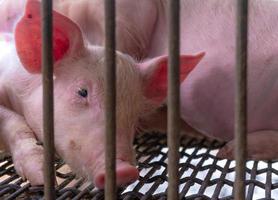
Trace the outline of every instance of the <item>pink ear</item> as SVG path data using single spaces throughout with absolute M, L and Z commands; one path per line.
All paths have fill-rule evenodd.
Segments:
M 148 61 L 140 64 L 140 68 L 143 74 L 145 81 L 144 93 L 147 98 L 152 100 L 154 102 L 160 104 L 166 98 L 167 92 L 167 71 L 168 57 L 166 56 L 160 56 L 162 57 L 155 58 Z M 204 52 L 197 55 L 181 55 L 180 58 L 180 81 L 182 82 L 187 76 L 201 60 L 205 54 Z
M 26 6 L 24 15 L 18 23 L 15 30 L 15 36 L 16 46 L 17 52 L 22 63 L 26 70 L 32 73 L 41 73 L 41 45 L 42 47 L 41 38 L 41 23 L 40 2 L 36 0 L 28 0 Z M 75 51 L 80 50 L 83 46 L 83 40 L 81 32 L 79 28 L 76 24 L 66 17 L 54 11 L 53 12 L 53 57 L 55 62 L 61 59 L 66 55 L 74 52 Z

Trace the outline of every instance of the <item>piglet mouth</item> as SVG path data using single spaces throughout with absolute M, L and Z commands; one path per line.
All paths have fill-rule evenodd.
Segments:
M 122 187 L 137 180 L 139 177 L 139 173 L 138 169 L 134 166 L 130 164 L 131 163 L 122 159 L 116 159 L 116 184 L 118 187 Z M 105 167 L 103 167 L 103 168 L 96 172 L 94 178 L 94 183 L 96 187 L 100 189 L 104 189 L 105 185 Z

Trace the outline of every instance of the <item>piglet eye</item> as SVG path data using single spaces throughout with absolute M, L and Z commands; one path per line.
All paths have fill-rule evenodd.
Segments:
M 88 96 L 88 92 L 87 89 L 81 88 L 78 90 L 78 95 L 80 95 L 82 97 L 86 98 Z

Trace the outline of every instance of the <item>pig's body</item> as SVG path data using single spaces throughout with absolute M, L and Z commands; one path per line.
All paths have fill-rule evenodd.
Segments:
M 226 141 L 232 140 L 234 133 L 234 113 L 235 55 L 235 37 L 236 33 L 235 14 L 235 1 L 227 0 L 222 1 L 214 0 L 183 0 L 181 4 L 181 54 L 192 54 L 202 51 L 208 52 L 199 65 L 183 83 L 181 88 L 182 118 L 193 127 L 201 132 Z M 278 90 L 278 60 L 276 56 L 278 48 L 276 38 L 278 14 L 278 1 L 251 0 L 250 4 L 249 31 L 249 76 L 249 91 L 248 95 L 249 101 L 248 113 L 249 119 L 248 133 L 263 130 L 278 130 L 278 110 L 273 108 L 278 107 L 278 93 L 274 92 Z M 139 58 L 144 57 L 150 58 L 168 54 L 167 43 L 167 32 L 166 1 L 155 0 L 138 3 L 121 0 L 117 9 L 119 14 L 118 21 L 124 21 L 131 30 L 135 24 L 140 27 L 132 32 L 130 37 L 119 36 L 118 42 L 120 50 Z M 102 44 L 103 38 L 102 29 L 103 15 L 99 10 L 103 9 L 102 5 L 83 0 L 78 2 L 56 1 L 57 9 L 78 22 L 85 32 L 91 43 Z M 123 46 L 137 46 L 136 41 L 128 40 L 132 38 L 140 38 L 140 55 L 129 49 Z M 130 23 L 134 16 L 140 18 L 133 21 L 134 25 Z M 87 11 L 87 15 L 80 15 L 85 11 Z M 78 12 L 75 8 L 81 8 Z
M 207 1 L 199 0 L 182 1 L 181 14 L 181 54 L 185 54 L 197 52 L 201 50 L 205 51 L 206 55 L 196 68 L 181 85 L 181 116 L 190 126 L 204 134 L 226 141 L 231 141 L 228 145 L 219 152 L 218 156 L 232 158 L 233 154 L 234 122 L 235 60 L 235 37 L 236 33 L 235 14 L 235 1 L 225 0 L 226 1 L 211 0 Z M 260 159 L 264 159 L 277 158 L 278 148 L 277 149 L 278 123 L 278 63 L 277 54 L 278 50 L 277 33 L 278 29 L 276 25 L 278 18 L 278 1 L 266 1 L 254 0 L 250 1 L 249 28 L 248 81 L 248 137 L 249 143 L 248 148 L 249 158 Z M 155 30 L 150 51 L 149 53 L 150 57 L 162 54 L 167 54 L 166 29 L 164 23 L 158 21 L 158 25 Z M 157 18 L 164 20 L 165 16 L 163 12 L 161 17 Z
M 234 109 L 235 71 L 235 37 L 236 33 L 235 26 L 235 1 L 221 1 L 221 6 L 219 6 L 219 1 L 200 1 L 191 3 L 191 7 L 184 6 L 182 17 L 181 33 L 182 37 L 181 42 L 181 53 L 193 53 L 202 50 L 207 52 L 206 57 L 202 60 L 198 66 L 182 84 L 181 89 L 182 116 L 185 121 L 198 130 L 204 133 L 226 141 L 232 140 L 234 136 Z M 277 78 L 278 74 L 278 58 L 277 60 L 278 44 L 276 41 L 278 28 L 275 24 L 278 17 L 278 1 L 256 1 L 252 0 L 250 4 L 249 26 L 248 83 L 248 133 L 252 133 L 263 130 L 278 130 L 278 92 L 278 82 Z M 157 50 L 162 49 L 157 41 L 153 46 L 158 46 Z M 156 50 L 149 52 L 155 56 Z M 163 53 L 167 52 L 165 48 Z
M 207 52 L 205 57 L 198 66 L 181 85 L 181 116 L 183 120 L 195 129 L 208 136 L 226 141 L 231 141 L 230 147 L 234 137 L 235 64 L 236 10 L 235 1 L 229 0 L 208 0 L 183 0 L 181 4 L 181 54 L 190 54 L 202 51 Z M 276 144 L 278 141 L 272 137 L 278 132 L 278 92 L 278 61 L 277 56 L 278 48 L 277 37 L 278 1 L 251 0 L 249 8 L 249 24 L 248 85 L 248 129 L 250 148 L 249 157 L 257 159 L 264 159 L 276 157 L 278 149 L 272 148 L 263 148 L 259 143 L 261 136 L 264 135 L 264 141 Z M 123 0 L 118 2 L 118 22 L 125 21 L 127 27 L 133 27 L 126 30 L 134 30 L 126 35 L 122 32 L 117 36 L 118 49 L 128 53 L 134 57 L 147 59 L 168 54 L 166 4 L 166 0 L 142 1 L 138 3 Z M 99 7 L 87 1 L 77 3 L 86 7 L 88 18 L 94 23 L 90 27 L 90 21 L 83 20 L 78 13 L 74 12 L 76 7 L 83 8 L 70 2 L 57 1 L 57 7 L 64 13 L 79 22 L 90 41 L 101 45 L 103 28 L 100 24 L 103 20 L 102 14 L 99 14 Z M 232 157 L 232 149 L 223 148 L 219 156 Z M 129 38 L 136 38 L 140 45 L 135 41 Z M 128 46 L 136 47 L 136 51 Z M 134 24 L 139 27 L 134 29 Z
M 182 82 L 181 93 L 182 118 L 195 129 L 207 135 L 227 141 L 233 140 L 234 65 L 235 23 L 235 6 L 233 0 L 222 0 L 220 5 L 218 0 L 183 0 L 181 4 L 181 54 L 194 54 L 203 50 L 207 54 L 198 66 L 186 80 Z M 249 156 L 258 159 L 277 158 L 278 151 L 275 147 L 278 143 L 276 136 L 278 128 L 277 91 L 278 84 L 276 80 L 278 73 L 276 53 L 277 46 L 275 38 L 278 4 L 274 1 L 252 0 L 251 5 L 249 44 L 249 125 L 248 129 L 249 137 Z M 67 90 L 63 84 L 77 81 L 77 85 L 80 85 L 78 77 L 82 77 L 80 90 L 83 85 L 84 73 L 91 74 L 85 69 L 79 67 L 103 58 L 98 56 L 89 60 L 88 55 L 101 54 L 98 48 L 89 47 L 85 52 L 92 52 L 85 55 L 80 60 L 68 59 L 57 65 L 72 66 L 68 69 L 64 70 L 67 75 L 59 76 L 58 72 L 64 69 L 59 67 L 55 81 L 55 126 L 56 151 L 69 162 L 72 167 L 93 178 L 99 187 L 103 187 L 102 176 L 97 176 L 99 180 L 95 179 L 97 169 L 103 169 L 103 144 L 104 138 L 103 115 L 100 94 L 96 92 L 93 96 L 90 105 L 94 108 L 93 112 L 75 106 L 76 101 L 75 97 L 67 97 L 66 91 L 71 91 L 71 87 Z M 16 165 L 16 159 L 30 153 L 40 157 L 24 163 L 22 174 L 30 179 L 37 178 L 33 183 L 41 183 L 42 177 L 30 175 L 27 171 L 28 165 L 33 166 L 33 162 L 42 160 L 42 147 L 35 145 L 35 136 L 42 140 L 41 123 L 41 81 L 39 75 L 31 75 L 22 69 L 16 54 L 15 49 L 11 47 L 11 51 L 4 56 L 0 62 L 0 95 L 0 120 L 2 127 L 0 131 L 5 142 L 12 152 Z M 135 2 L 128 0 L 117 0 L 118 14 L 117 21 L 118 25 L 117 34 L 118 49 L 136 58 L 153 61 L 154 57 L 167 54 L 166 1 L 152 0 L 143 0 Z M 122 143 L 117 143 L 119 168 L 118 167 L 119 185 L 128 182 L 138 176 L 132 167 L 126 163 L 132 163 L 132 157 L 131 153 L 133 134 L 139 120 L 145 117 L 142 113 L 147 105 L 153 108 L 153 104 L 161 103 L 164 96 L 156 93 L 157 89 L 155 82 L 143 80 L 149 84 L 142 90 L 142 76 L 155 80 L 156 76 L 149 78 L 149 73 L 159 73 L 154 69 L 147 70 L 148 61 L 139 69 L 133 69 L 136 63 L 127 56 L 123 56 L 123 64 L 131 69 L 123 69 L 118 86 L 120 97 L 119 116 L 117 141 Z M 102 1 L 87 1 L 56 1 L 56 8 L 79 24 L 89 42 L 93 44 L 103 44 L 104 39 Z M 17 144 L 13 134 L 18 138 L 27 137 L 12 133 L 11 124 L 16 120 L 21 121 L 18 126 L 25 126 L 28 140 L 23 141 L 19 149 L 13 149 L 9 147 Z M 233 146 L 231 142 L 218 155 L 225 157 L 232 157 Z M 102 79 L 103 75 L 98 68 L 93 79 Z M 93 138 L 88 137 L 88 129 L 94 130 Z M 98 148 L 90 149 L 93 144 L 101 144 Z M 271 143 L 270 147 L 262 148 L 266 142 Z M 145 98 L 152 99 L 151 103 L 147 104 Z M 32 149 L 26 153 L 26 144 Z M 82 125 L 73 123 L 81 119 Z M 85 81 L 85 86 L 93 87 Z M 22 165 L 16 168 L 20 172 Z M 143 70 L 143 75 L 136 76 Z M 157 79 L 158 86 L 162 79 Z M 10 121 L 12 115 L 16 119 Z M 129 94 L 133 97 L 126 99 Z M 85 80 L 92 79 L 86 76 Z M 154 64 L 159 61 L 154 59 Z M 86 157 L 80 158 L 80 154 Z M 92 159 L 94 164 L 90 166 Z
M 181 117 L 191 126 L 202 133 L 215 138 L 231 142 L 219 152 L 218 156 L 232 158 L 233 156 L 234 120 L 235 62 L 236 26 L 235 22 L 236 16 L 235 1 L 227 0 L 222 1 L 214 0 L 204 1 L 206 0 L 181 1 L 181 54 L 193 53 L 202 50 L 206 52 L 206 56 L 189 76 L 181 85 Z M 278 133 L 278 78 L 278 63 L 277 54 L 278 50 L 277 33 L 278 29 L 276 25 L 278 18 L 278 1 L 271 1 L 251 0 L 249 8 L 249 20 L 248 89 L 248 137 L 249 143 L 248 148 L 249 158 L 260 159 L 264 159 L 277 158 L 278 148 L 276 147 L 278 143 L 277 139 Z M 165 24 L 165 12 L 160 12 L 153 37 L 149 55 L 151 57 L 163 54 L 167 54 L 167 30 Z

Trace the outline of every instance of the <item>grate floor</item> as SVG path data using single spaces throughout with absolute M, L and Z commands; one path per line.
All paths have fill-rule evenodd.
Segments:
M 197 141 L 186 137 L 182 142 L 180 149 L 181 156 L 180 163 L 180 186 L 179 191 L 181 199 L 207 200 L 224 200 L 233 199 L 233 184 L 235 177 L 235 162 L 228 160 L 220 160 L 216 158 L 217 148 L 220 144 L 215 143 L 209 144 L 205 141 Z M 136 137 L 135 146 L 137 153 L 138 167 L 140 171 L 140 176 L 139 180 L 125 188 L 118 189 L 118 199 L 130 200 L 134 200 L 138 199 L 142 200 L 157 199 L 162 200 L 166 199 L 167 181 L 167 154 L 166 139 L 165 135 L 157 134 L 146 134 Z M 250 200 L 257 199 L 265 200 L 278 199 L 278 162 L 272 161 L 267 162 L 259 161 L 248 161 L 246 165 L 246 199 Z M 29 183 L 21 179 L 15 172 L 11 157 L 3 154 L 0 160 L 0 199 L 29 199 L 34 200 L 43 198 L 43 187 L 30 187 Z M 56 188 L 58 200 L 67 199 L 94 199 L 92 200 L 104 199 L 104 195 L 103 191 L 98 190 L 91 184 L 80 178 L 76 178 L 70 171 L 70 170 L 61 160 L 57 160 L 55 165 L 57 177 L 57 186 Z

